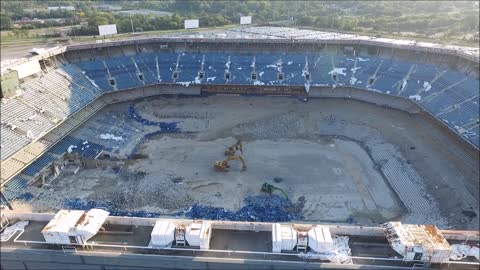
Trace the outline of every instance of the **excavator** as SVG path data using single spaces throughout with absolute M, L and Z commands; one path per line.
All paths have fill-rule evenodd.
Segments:
M 246 163 L 244 159 L 241 155 L 228 155 L 226 159 L 222 161 L 216 161 L 214 165 L 214 169 L 217 171 L 222 172 L 226 172 L 230 170 L 229 161 L 235 160 L 239 160 L 242 164 L 242 171 L 246 170 Z
M 238 141 L 233 145 L 231 146 L 226 149 L 224 154 L 227 156 L 234 156 L 238 150 L 243 156 L 243 146 L 241 142 L 242 141 Z

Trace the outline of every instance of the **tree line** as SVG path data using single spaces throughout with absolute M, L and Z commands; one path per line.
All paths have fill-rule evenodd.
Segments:
M 13 21 L 27 16 L 31 18 L 67 18 L 65 25 L 80 25 L 72 29 L 72 35 L 98 35 L 98 25 L 107 24 L 117 24 L 118 33 L 132 32 L 132 23 L 136 31 L 167 30 L 182 29 L 184 19 L 200 19 L 200 27 L 221 26 L 231 24 L 238 24 L 240 16 L 251 15 L 255 23 L 260 24 L 281 21 L 288 21 L 297 26 L 307 26 L 321 29 L 355 31 L 413 32 L 424 33 L 433 33 L 443 31 L 478 32 L 479 23 L 478 14 L 478 2 L 468 1 L 281 1 L 249 0 L 231 1 L 209 0 L 188 1 L 180 0 L 159 1 L 155 0 L 133 1 L 122 0 L 112 1 L 107 0 L 97 1 L 92 0 L 76 1 L 71 0 L 57 1 L 24 1 L 2 0 L 1 30 L 13 29 Z M 119 6 L 124 10 L 146 9 L 172 12 L 172 15 L 161 16 L 153 15 L 131 15 L 108 11 L 101 11 L 96 6 L 105 4 Z M 60 10 L 45 12 L 47 6 L 75 6 L 75 11 Z

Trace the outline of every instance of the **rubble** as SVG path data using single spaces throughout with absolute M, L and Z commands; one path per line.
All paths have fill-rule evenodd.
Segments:
M 476 247 L 464 244 L 454 244 L 452 245 L 451 246 L 452 250 L 452 254 L 450 256 L 450 260 L 461 260 L 469 256 L 474 257 L 478 260 L 480 260 L 480 251 L 479 247 Z
M 351 250 L 349 246 L 348 247 L 349 237 L 347 236 L 334 236 L 333 239 L 334 244 L 334 248 L 331 252 L 325 253 L 315 253 L 311 252 L 305 253 L 299 253 L 297 256 L 304 259 L 315 260 L 326 260 L 330 261 L 334 263 L 345 264 L 352 264 L 351 254 Z
M 99 202 L 97 201 L 85 201 L 78 198 L 74 198 L 70 199 L 66 199 L 64 203 L 65 209 L 72 210 L 89 210 L 95 208 L 102 209 L 108 211 L 113 216 L 121 216 L 140 217 L 144 217 L 155 218 L 160 217 L 161 214 L 144 211 L 126 211 L 120 209 L 125 209 L 120 206 L 110 201 Z
M 155 211 L 161 212 L 181 209 L 192 205 L 193 201 L 183 185 L 178 185 L 171 180 L 175 176 L 168 175 L 156 176 L 148 175 L 144 172 L 125 169 L 122 168 L 117 171 L 119 181 L 118 184 L 113 186 L 103 193 L 98 193 L 88 198 L 95 202 L 111 202 L 110 212 L 118 212 L 122 209 L 134 210 L 141 209 L 147 205 L 151 205 Z
M 177 126 L 178 122 L 159 122 L 151 121 L 142 117 L 136 110 L 134 104 L 130 104 L 129 107 L 129 113 L 130 117 L 139 122 L 145 125 L 150 126 L 156 126 L 160 127 L 160 130 L 164 132 L 180 132 L 180 130 Z
M 196 204 L 185 211 L 177 214 L 179 216 L 184 214 L 187 218 L 198 219 L 219 220 L 242 221 L 275 222 L 283 222 L 302 219 L 301 208 L 295 206 L 291 201 L 277 195 L 265 195 L 252 195 L 248 196 L 244 199 L 245 205 L 239 211 L 231 211 L 221 207 L 216 207 L 204 206 Z
M 122 141 L 124 140 L 122 136 L 116 136 L 112 134 L 106 133 L 104 134 L 100 134 L 99 137 L 100 139 L 105 140 L 109 140 Z

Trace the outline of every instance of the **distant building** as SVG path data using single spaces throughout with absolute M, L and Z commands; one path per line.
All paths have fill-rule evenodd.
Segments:
M 31 13 L 37 12 L 48 11 L 47 9 L 43 8 L 30 8 L 26 9 L 23 9 L 24 12 Z
M 46 21 L 45 20 L 34 18 L 35 19 L 31 19 L 28 17 L 23 17 L 22 19 L 15 21 L 15 23 L 20 25 L 25 24 L 32 24 L 36 23 L 38 24 L 42 24 Z
M 122 7 L 120 6 L 116 6 L 105 4 L 101 4 L 99 5 L 95 5 L 94 7 L 99 10 L 108 11 L 117 11 L 122 9 Z
M 46 19 L 36 19 L 38 18 L 31 19 L 27 17 L 25 17 L 20 20 L 15 21 L 15 24 L 21 25 L 30 24 L 42 24 L 51 22 L 58 23 L 64 23 L 66 19 L 62 18 Z
M 74 11 L 75 9 L 75 7 L 73 6 L 56 6 L 52 7 L 48 7 L 48 10 L 51 11 L 55 11 L 60 9 L 63 10 L 67 10 Z

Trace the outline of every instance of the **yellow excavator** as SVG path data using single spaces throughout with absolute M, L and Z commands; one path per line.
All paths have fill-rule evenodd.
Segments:
M 214 165 L 214 169 L 217 171 L 221 172 L 225 172 L 230 170 L 229 161 L 235 160 L 239 160 L 242 164 L 242 171 L 246 170 L 246 163 L 244 159 L 241 155 L 229 155 L 225 160 L 221 161 L 216 161 Z
M 227 148 L 224 153 L 227 156 L 234 156 L 238 150 L 243 156 L 243 146 L 241 142 L 242 141 L 237 141 L 235 144 Z

